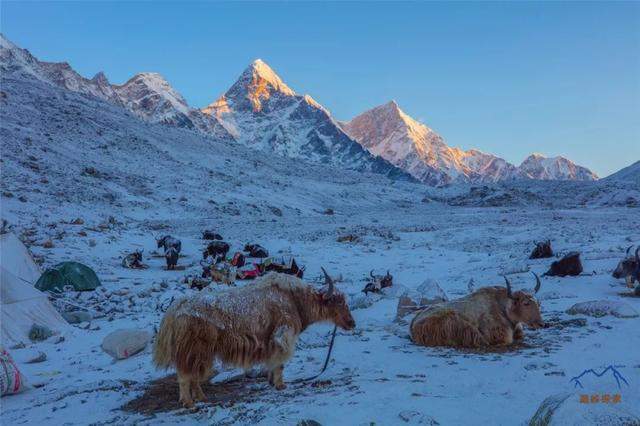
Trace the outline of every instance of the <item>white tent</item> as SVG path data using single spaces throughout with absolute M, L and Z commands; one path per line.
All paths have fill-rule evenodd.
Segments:
M 69 326 L 51 304 L 46 295 L 32 286 L 40 276 L 40 271 L 30 255 L 28 250 L 14 234 L 8 233 L 0 235 L 0 299 L 1 321 L 1 334 L 0 345 L 7 347 L 11 346 L 22 341 L 28 341 L 28 333 L 33 323 L 46 326 L 55 331 L 60 331 Z

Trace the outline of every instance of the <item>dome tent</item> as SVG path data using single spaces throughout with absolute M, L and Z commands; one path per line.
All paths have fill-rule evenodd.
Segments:
M 32 284 L 40 275 L 39 269 L 33 260 L 27 249 L 13 233 L 0 234 L 0 298 L 1 320 L 1 335 L 0 346 L 10 346 L 28 340 L 29 331 L 33 324 L 43 325 L 55 331 L 62 331 L 68 327 L 66 322 L 50 303 L 46 295 L 34 288 Z
M 44 291 L 52 291 L 63 292 L 65 286 L 72 286 L 75 291 L 88 291 L 96 289 L 101 284 L 97 276 L 93 270 L 87 266 L 77 262 L 62 262 L 49 269 L 42 274 L 34 286 L 39 290 Z

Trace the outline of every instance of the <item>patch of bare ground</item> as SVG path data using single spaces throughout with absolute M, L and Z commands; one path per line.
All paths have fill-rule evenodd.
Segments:
M 126 403 L 120 409 L 124 411 L 146 415 L 181 410 L 178 414 L 188 414 L 204 407 L 213 407 L 230 408 L 240 404 L 261 402 L 267 403 L 300 398 L 311 394 L 326 393 L 338 390 L 351 385 L 351 379 L 347 377 L 329 380 L 317 380 L 309 382 L 289 382 L 286 390 L 278 391 L 269 386 L 264 378 L 237 377 L 230 380 L 219 382 L 207 382 L 202 385 L 206 400 L 190 410 L 184 409 L 179 401 L 179 390 L 175 373 L 168 376 L 155 380 L 142 387 L 143 393 L 136 398 Z

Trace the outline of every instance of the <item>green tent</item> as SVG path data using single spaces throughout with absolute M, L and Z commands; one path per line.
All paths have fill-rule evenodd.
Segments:
M 95 272 L 90 268 L 78 262 L 62 262 L 49 269 L 42 274 L 34 286 L 39 290 L 44 291 L 54 291 L 63 292 L 65 286 L 71 286 L 77 291 L 88 291 L 96 289 L 101 284 Z

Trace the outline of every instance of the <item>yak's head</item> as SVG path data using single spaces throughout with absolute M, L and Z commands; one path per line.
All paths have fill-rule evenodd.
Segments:
M 523 291 L 512 292 L 510 283 L 505 276 L 505 280 L 507 289 L 507 294 L 511 301 L 511 303 L 507 309 L 507 315 L 512 322 L 522 323 L 531 328 L 541 328 L 545 326 L 540 310 L 540 305 L 533 295 Z M 534 294 L 538 292 L 541 286 L 540 280 L 537 274 L 533 273 L 536 279 L 536 287 L 535 285 Z
M 138 262 L 142 262 L 142 260 L 143 250 L 137 250 L 131 254 L 133 254 L 134 261 Z
M 629 255 L 630 251 L 633 246 L 630 246 L 626 252 L 625 258 L 619 262 L 612 274 L 613 277 L 617 279 L 631 277 L 638 274 L 638 271 L 640 267 L 639 254 L 640 250 L 640 246 L 636 249 L 635 253 L 635 257 Z
M 327 273 L 324 268 L 322 268 L 325 278 L 325 283 L 329 288 L 321 294 L 321 302 L 324 308 L 326 315 L 326 319 L 329 320 L 339 327 L 345 330 L 350 330 L 354 328 L 356 324 L 352 316 L 345 297 L 343 293 L 335 289 L 335 285 L 332 278 Z
M 157 237 L 155 237 L 157 244 L 157 248 L 160 248 L 164 246 L 166 239 L 170 236 L 166 235 L 159 238 Z

